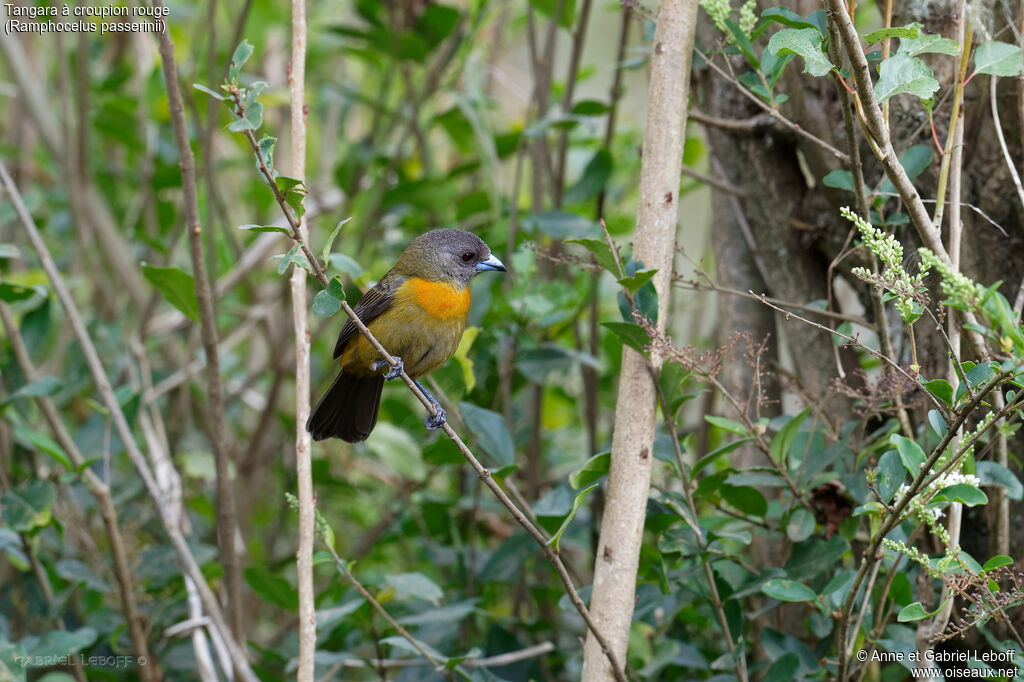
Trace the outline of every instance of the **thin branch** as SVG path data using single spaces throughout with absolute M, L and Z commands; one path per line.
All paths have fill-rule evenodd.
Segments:
M 380 603 L 351 572 L 348 565 L 337 553 L 333 546 L 329 543 L 324 543 L 334 560 L 339 570 L 352 584 L 359 592 L 388 623 L 395 630 L 410 643 L 412 647 L 440 673 L 451 682 L 456 682 L 453 673 L 424 648 L 422 644 L 394 619 Z
M 170 113 L 179 155 L 185 216 L 200 319 L 200 332 L 206 360 L 205 370 L 207 390 L 209 438 L 215 461 L 217 498 L 217 528 L 221 562 L 225 573 L 228 596 L 228 617 L 234 637 L 244 639 L 241 591 L 241 572 L 239 558 L 236 551 L 237 515 L 231 472 L 230 456 L 224 436 L 224 407 L 218 347 L 218 334 L 213 294 L 203 252 L 202 231 L 199 214 L 194 155 L 189 142 L 173 46 L 169 33 L 162 32 L 159 40 Z M 154 0 L 154 7 L 166 10 L 163 0 Z
M 743 85 L 733 76 L 719 66 L 699 49 L 695 47 L 694 52 L 721 77 L 729 82 L 747 98 L 774 118 L 787 129 L 801 136 L 825 150 L 844 163 L 849 163 L 849 158 L 847 154 L 841 151 L 826 141 L 814 135 L 799 125 L 791 121 L 780 113 L 777 109 L 773 108 Z

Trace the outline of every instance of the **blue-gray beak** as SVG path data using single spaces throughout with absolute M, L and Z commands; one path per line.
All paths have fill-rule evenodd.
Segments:
M 474 267 L 478 272 L 489 271 L 500 271 L 504 272 L 508 270 L 501 261 L 492 255 L 490 255 L 486 260 L 479 263 Z

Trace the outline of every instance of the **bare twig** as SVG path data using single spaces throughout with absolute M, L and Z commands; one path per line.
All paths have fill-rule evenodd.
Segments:
M 159 42 L 172 122 L 178 149 L 184 199 L 184 209 L 200 319 L 200 330 L 206 361 L 205 371 L 207 387 L 209 438 L 215 461 L 217 493 L 217 524 L 221 563 L 224 567 L 228 596 L 228 617 L 234 636 L 241 640 L 244 636 L 241 594 L 241 571 L 236 550 L 237 515 L 231 474 L 230 455 L 224 438 L 224 410 L 214 298 L 203 253 L 202 230 L 199 215 L 194 156 L 189 141 L 173 48 L 169 33 L 160 33 Z M 154 0 L 154 7 L 164 8 L 163 0 Z

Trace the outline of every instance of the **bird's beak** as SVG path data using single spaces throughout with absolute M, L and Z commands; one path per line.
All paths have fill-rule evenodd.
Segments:
M 501 261 L 492 255 L 490 255 L 486 260 L 477 264 L 475 269 L 479 272 L 486 271 L 500 271 L 504 272 L 508 270 Z

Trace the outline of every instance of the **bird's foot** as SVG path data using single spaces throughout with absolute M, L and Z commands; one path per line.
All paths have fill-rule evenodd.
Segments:
M 400 377 L 404 370 L 404 364 L 401 358 L 397 356 L 394 356 L 396 363 L 393 367 L 386 360 L 377 360 L 371 364 L 371 370 L 376 371 L 386 366 L 390 368 L 388 370 L 383 376 L 385 380 L 391 380 Z
M 424 421 L 424 425 L 427 429 L 432 431 L 442 427 L 446 422 L 446 412 L 440 405 L 435 402 L 433 405 L 436 411 L 436 416 L 428 416 Z
M 424 425 L 427 429 L 432 431 L 438 429 L 446 423 L 446 412 L 442 407 L 439 402 L 419 381 L 415 381 L 417 386 L 432 405 L 436 411 L 436 415 L 429 416 L 423 421 Z

